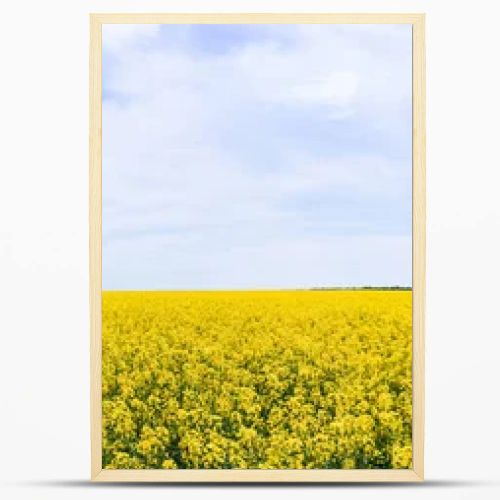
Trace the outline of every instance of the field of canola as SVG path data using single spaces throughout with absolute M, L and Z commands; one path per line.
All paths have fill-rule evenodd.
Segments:
M 330 468 L 412 468 L 411 291 L 289 291 L 283 292 L 103 292 L 103 467 L 115 469 L 172 468 L 260 468 L 267 469 Z

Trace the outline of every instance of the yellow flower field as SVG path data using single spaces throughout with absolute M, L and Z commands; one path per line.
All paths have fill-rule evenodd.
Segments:
M 248 468 L 271 469 L 326 468 L 410 468 L 412 463 L 411 291 L 358 291 L 201 292 L 103 292 L 103 467 L 115 469 L 174 468 Z

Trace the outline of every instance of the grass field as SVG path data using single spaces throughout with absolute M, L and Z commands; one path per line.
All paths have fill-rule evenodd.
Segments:
M 371 291 L 190 292 L 103 292 L 103 467 L 108 468 L 134 469 L 151 468 L 411 468 L 412 385 L 411 380 L 412 342 L 411 291 Z

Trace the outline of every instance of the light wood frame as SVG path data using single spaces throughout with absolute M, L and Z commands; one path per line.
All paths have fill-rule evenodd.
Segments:
M 91 479 L 97 481 L 120 482 L 124 481 L 171 482 L 391 482 L 415 482 L 423 480 L 424 456 L 424 327 L 425 293 L 425 44 L 425 14 L 283 14 L 279 13 L 265 14 L 90 14 L 90 21 L 90 250 L 91 414 Z M 256 470 L 252 469 L 208 470 L 102 470 L 101 367 L 102 362 L 101 343 L 101 321 L 102 229 L 101 218 L 102 106 L 102 54 L 101 29 L 103 24 L 235 24 L 411 24 L 413 31 L 413 281 L 413 429 L 412 437 L 413 469 L 399 470 Z

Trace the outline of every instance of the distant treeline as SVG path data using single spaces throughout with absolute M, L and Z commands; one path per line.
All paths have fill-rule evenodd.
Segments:
M 412 287 L 402 286 L 358 286 L 348 287 L 335 286 L 331 287 L 314 287 L 309 290 L 316 291 L 342 290 L 364 290 L 385 291 L 408 291 L 412 290 Z

